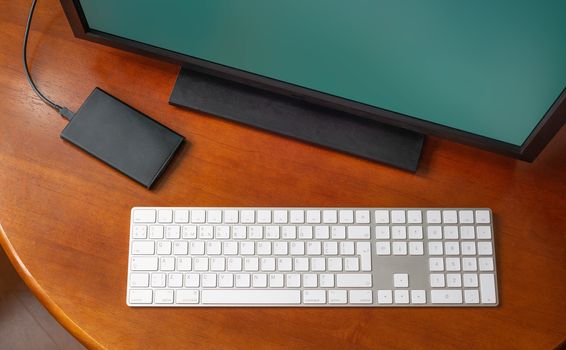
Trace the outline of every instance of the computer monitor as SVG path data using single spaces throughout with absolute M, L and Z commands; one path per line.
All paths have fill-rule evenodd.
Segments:
M 544 1 L 529 0 L 496 2 L 487 0 L 467 1 L 436 0 L 432 1 L 343 1 L 335 0 L 297 1 L 227 0 L 205 1 L 181 0 L 162 2 L 143 0 L 60 0 L 76 36 L 180 63 L 229 79 L 286 94 L 366 118 L 423 133 L 436 135 L 527 160 L 533 160 L 566 121 L 566 27 L 563 20 L 566 2 L 558 0 Z

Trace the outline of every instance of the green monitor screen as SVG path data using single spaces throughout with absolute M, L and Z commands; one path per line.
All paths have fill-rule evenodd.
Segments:
M 228 0 L 201 1 L 183 0 L 157 2 L 146 0 L 79 0 L 89 29 L 190 56 L 199 59 L 389 111 L 516 146 L 523 144 L 566 87 L 566 0 L 467 1 L 437 0 L 428 1 L 358 0 L 353 1 L 323 0 L 302 1 Z

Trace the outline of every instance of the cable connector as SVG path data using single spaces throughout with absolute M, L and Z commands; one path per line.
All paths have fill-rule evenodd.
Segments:
M 66 119 L 70 121 L 74 116 L 74 114 L 72 111 L 65 107 L 61 107 L 59 110 L 60 115 L 64 117 Z

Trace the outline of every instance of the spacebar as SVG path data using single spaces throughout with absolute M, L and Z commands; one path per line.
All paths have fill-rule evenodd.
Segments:
M 202 290 L 202 303 L 205 304 L 300 304 L 300 290 Z

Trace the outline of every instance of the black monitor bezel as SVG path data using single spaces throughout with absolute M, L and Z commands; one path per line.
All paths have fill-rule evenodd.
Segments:
M 95 30 L 89 28 L 80 4 L 79 0 L 60 0 L 64 11 L 75 36 L 79 38 L 171 62 L 212 75 L 286 95 L 320 105 L 340 110 L 361 117 L 426 134 L 437 136 L 520 159 L 528 161 L 533 161 L 550 141 L 566 121 L 566 87 L 561 93 L 522 145 L 519 146 L 431 122 L 346 99 L 233 68 L 214 63 L 183 54 Z

